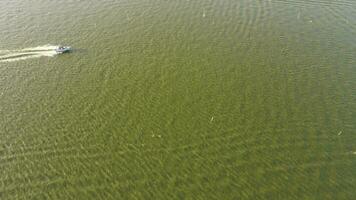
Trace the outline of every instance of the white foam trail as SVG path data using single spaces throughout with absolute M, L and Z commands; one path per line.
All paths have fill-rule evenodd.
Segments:
M 45 57 L 51 57 L 57 55 L 57 52 L 54 50 L 59 47 L 58 46 L 50 45 L 42 45 L 44 46 L 40 46 L 28 48 L 17 50 L 0 50 L 0 62 L 12 62 L 21 60 L 25 60 L 34 58 Z
M 22 49 L 22 51 L 40 51 L 44 50 L 42 51 L 49 50 L 56 50 L 54 49 L 58 48 L 58 46 L 50 45 L 43 45 L 45 46 L 40 46 L 29 48 Z

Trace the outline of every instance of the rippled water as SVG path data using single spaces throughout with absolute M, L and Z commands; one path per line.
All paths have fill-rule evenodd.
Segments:
M 197 0 L 193 1 L 153 0 L 115 0 L 96 1 L 74 0 L 0 0 L 0 199 L 356 199 L 355 185 L 356 149 L 356 89 L 356 2 L 352 0 Z M 54 49 L 60 44 L 74 46 L 72 54 L 56 55 Z

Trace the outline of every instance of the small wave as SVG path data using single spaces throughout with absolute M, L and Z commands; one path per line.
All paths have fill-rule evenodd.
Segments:
M 58 46 L 50 45 L 42 45 L 44 46 L 40 46 L 27 48 L 16 50 L 0 50 L 0 62 L 12 62 L 21 60 L 25 60 L 34 58 L 45 57 L 51 57 L 57 55 L 57 52 L 54 50 L 59 47 Z

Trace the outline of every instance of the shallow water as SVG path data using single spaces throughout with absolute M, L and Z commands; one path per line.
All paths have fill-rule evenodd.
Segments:
M 356 2 L 352 0 L 272 0 L 260 1 L 206 0 L 184 1 L 162 0 L 121 0 L 91 1 L 69 0 L 58 1 L 42 0 L 1 0 L 0 5 L 0 199 L 356 199 L 355 185 L 356 149 L 355 145 L 356 75 Z M 72 54 L 55 55 L 54 48 L 60 44 L 74 46 Z

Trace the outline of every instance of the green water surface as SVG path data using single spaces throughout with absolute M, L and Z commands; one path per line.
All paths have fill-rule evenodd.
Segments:
M 0 0 L 0 49 L 3 53 L 46 45 L 70 45 L 75 48 L 71 54 L 39 57 L 0 63 L 0 199 L 237 199 L 356 199 L 356 2 L 352 0 L 163 0 L 106 0 L 100 1 L 78 0 Z

